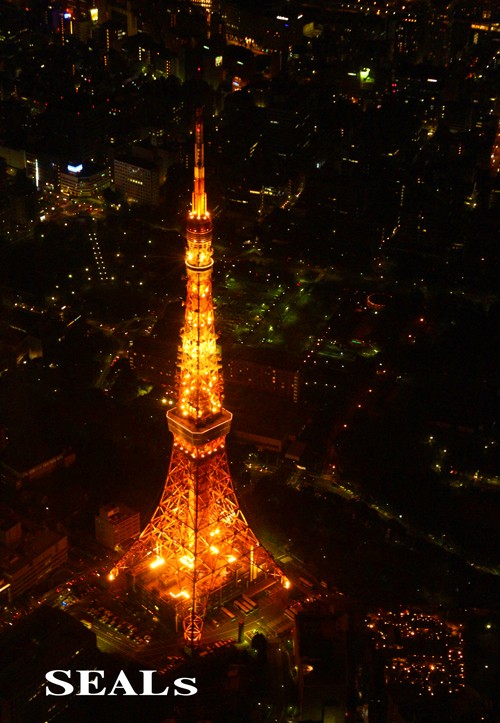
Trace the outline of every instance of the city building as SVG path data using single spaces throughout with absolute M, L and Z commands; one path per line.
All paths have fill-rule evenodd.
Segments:
M 105 0 L 99 4 L 99 22 L 110 20 L 119 25 L 127 36 L 132 36 L 136 34 L 138 29 L 138 21 L 137 14 L 134 9 L 133 4 L 130 0 Z
M 117 190 L 122 192 L 127 200 L 133 202 L 146 205 L 155 205 L 159 202 L 160 182 L 160 170 L 156 163 L 147 161 L 136 157 L 126 157 L 114 159 L 114 183 Z
M 6 600 L 10 602 L 42 581 L 51 573 L 67 561 L 68 557 L 68 541 L 66 535 L 49 529 L 24 531 L 20 521 L 11 513 L 4 511 L 0 520 L 0 571 L 2 594 Z
M 105 167 L 98 167 L 91 164 L 80 164 L 67 164 L 60 168 L 59 177 L 60 189 L 63 194 L 76 198 L 92 198 L 101 195 L 103 191 L 111 186 L 111 177 L 109 168 Z
M 66 468 L 74 464 L 76 459 L 76 455 L 74 451 L 70 449 L 66 449 L 53 455 L 32 454 L 30 461 L 24 453 L 19 454 L 15 449 L 4 454 L 4 458 L 0 463 L 0 480 L 6 485 L 15 489 L 20 489 L 34 480 L 50 474 L 58 469 Z
M 0 322 L 0 370 L 13 369 L 24 361 L 43 357 L 43 351 L 41 339 L 16 326 Z
M 27 155 L 25 150 L 21 148 L 10 147 L 5 145 L 0 145 L 0 157 L 4 159 L 4 160 L 10 176 L 17 171 L 26 169 L 27 161 Z
M 348 703 L 347 672 L 349 663 L 347 638 L 349 626 L 349 617 L 345 610 L 345 603 L 338 596 L 334 598 L 322 598 L 302 605 L 291 611 L 294 622 L 294 649 L 299 699 L 300 720 L 319 721 L 344 721 Z
M 301 381 L 299 363 L 288 354 L 278 350 L 268 349 L 256 349 L 248 347 L 236 354 L 229 352 L 225 365 L 227 371 L 226 376 L 228 381 L 249 386 L 266 391 L 291 400 L 295 402 L 299 401 Z
M 300 41 L 302 37 L 303 25 L 300 21 L 303 17 L 298 18 L 292 10 L 280 14 L 276 12 L 276 7 L 270 4 L 266 10 L 255 6 L 244 7 L 243 3 L 233 2 L 225 2 L 221 14 L 225 23 L 228 39 L 238 42 L 249 47 L 257 48 L 259 52 L 284 48 Z
M 193 3 L 203 8 L 208 13 L 210 13 L 212 9 L 212 0 L 193 0 Z
M 313 138 L 314 126 L 312 113 L 315 101 L 314 94 L 309 88 L 285 81 L 278 83 L 266 109 L 268 128 L 266 136 L 266 151 L 273 158 L 274 162 L 286 163 L 308 148 Z
M 129 358 L 131 365 L 140 379 L 164 386 L 173 387 L 175 375 L 175 369 L 176 349 L 170 341 L 148 336 L 141 336 L 136 339 L 129 353 Z
M 127 540 L 138 535 L 141 529 L 140 520 L 140 513 L 123 504 L 119 505 L 108 504 L 100 507 L 99 514 L 95 516 L 95 532 L 97 542 L 113 550 L 119 549 Z

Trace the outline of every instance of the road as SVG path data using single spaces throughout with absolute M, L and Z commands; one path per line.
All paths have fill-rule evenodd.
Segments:
M 386 522 L 395 521 L 405 529 L 408 534 L 414 538 L 423 540 L 430 544 L 440 547 L 450 554 L 457 556 L 474 569 L 494 575 L 500 575 L 500 567 L 487 567 L 473 560 L 468 559 L 455 545 L 444 536 L 436 536 L 431 533 L 414 526 L 400 514 L 370 499 L 365 498 L 361 492 L 352 490 L 346 481 L 341 482 L 333 476 L 328 474 L 318 475 L 308 473 L 302 476 L 311 485 L 323 493 L 335 494 L 345 499 L 357 501 L 369 507 L 374 511 Z

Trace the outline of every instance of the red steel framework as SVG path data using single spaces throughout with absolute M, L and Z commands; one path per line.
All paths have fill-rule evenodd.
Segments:
M 262 573 L 282 578 L 281 572 L 249 527 L 237 501 L 228 465 L 225 440 L 230 428 L 232 414 L 223 408 L 223 389 L 220 357 L 217 349 L 212 292 L 212 223 L 207 207 L 204 178 L 203 116 L 198 109 L 196 116 L 193 205 L 187 221 L 187 248 L 186 252 L 187 290 L 184 324 L 179 351 L 178 394 L 176 407 L 167 412 L 168 426 L 173 435 L 173 447 L 169 469 L 161 499 L 150 521 L 130 549 L 111 571 L 110 580 L 127 568 L 137 575 L 144 570 L 157 568 L 169 598 L 183 618 L 185 643 L 193 648 L 200 642 L 207 603 L 216 592 L 220 602 L 244 580 L 252 581 Z

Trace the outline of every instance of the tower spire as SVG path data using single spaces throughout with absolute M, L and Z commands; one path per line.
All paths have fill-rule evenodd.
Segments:
M 179 392 L 177 409 L 180 416 L 198 425 L 220 413 L 222 409 L 222 384 L 219 374 L 220 363 L 216 343 L 217 336 L 215 331 L 211 281 L 213 261 L 212 256 L 212 223 L 207 210 L 207 201 L 204 182 L 204 160 L 202 111 L 198 107 L 196 114 L 194 171 L 194 185 L 192 209 L 188 217 L 186 232 L 187 247 L 186 264 L 188 279 L 185 318 L 179 354 Z
M 196 110 L 195 135 L 194 172 L 194 187 L 192 195 L 192 208 L 191 212 L 192 216 L 200 218 L 208 216 L 207 207 L 207 199 L 205 189 L 204 160 L 203 125 L 202 109 L 199 106 Z

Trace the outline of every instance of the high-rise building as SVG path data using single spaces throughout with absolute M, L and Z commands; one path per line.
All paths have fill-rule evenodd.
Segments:
M 125 542 L 131 538 L 138 535 L 140 531 L 140 515 L 138 511 L 132 509 L 125 505 L 117 505 L 109 504 L 100 507 L 99 514 L 95 516 L 95 524 L 96 540 L 101 544 L 113 550 L 118 549 Z
M 281 576 L 272 558 L 261 546 L 246 521 L 237 501 L 226 455 L 225 440 L 231 425 L 232 414 L 223 408 L 223 391 L 220 356 L 217 350 L 212 293 L 212 222 L 207 207 L 204 177 L 203 125 L 200 110 L 196 117 L 194 188 L 187 226 L 187 249 L 186 253 L 187 289 L 184 324 L 179 352 L 179 370 L 177 384 L 177 405 L 167 412 L 168 426 L 174 437 L 169 470 L 160 502 L 150 521 L 138 539 L 110 573 L 110 580 L 127 568 L 137 574 L 148 569 L 156 573 L 159 594 L 175 606 L 177 619 L 183 619 L 185 642 L 192 648 L 200 641 L 207 605 L 226 600 L 262 574 Z
M 125 195 L 126 199 L 141 204 L 152 205 L 156 205 L 159 199 L 160 185 L 160 173 L 158 165 L 155 163 L 133 157 L 127 157 L 114 159 L 114 180 L 116 189 L 120 191 Z
M 193 0 L 193 4 L 202 7 L 209 14 L 212 10 L 212 0 Z

